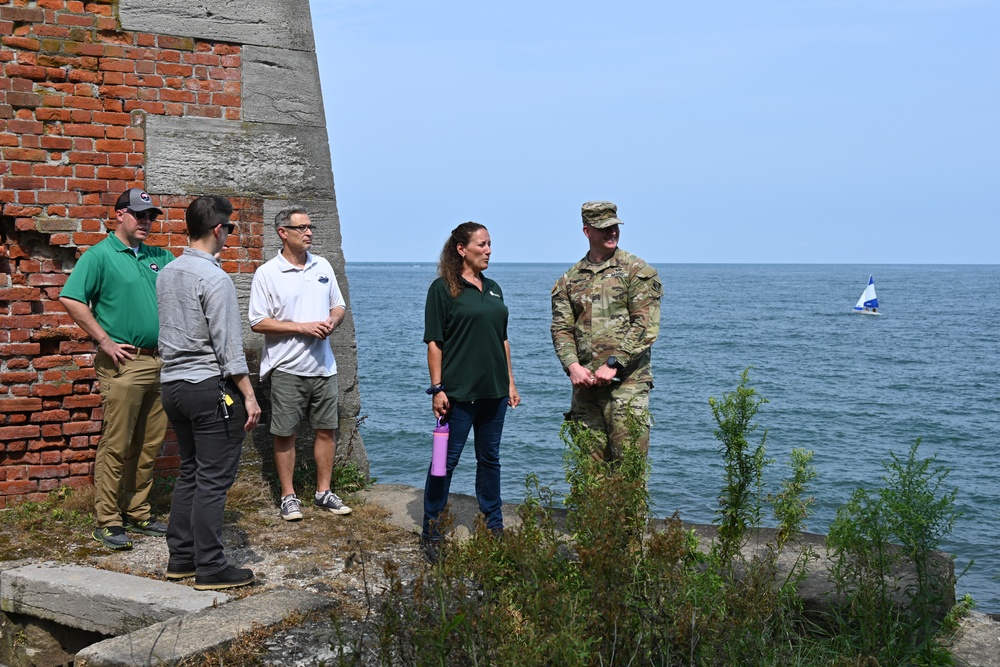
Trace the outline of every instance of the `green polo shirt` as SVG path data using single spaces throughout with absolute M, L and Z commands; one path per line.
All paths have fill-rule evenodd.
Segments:
M 83 253 L 62 289 L 60 295 L 89 305 L 98 323 L 115 342 L 147 348 L 157 348 L 159 329 L 156 294 L 156 281 L 159 271 L 174 258 L 173 254 L 162 248 L 140 244 L 138 254 L 119 240 L 113 233 Z
M 452 298 L 446 282 L 442 277 L 435 280 L 429 288 L 426 301 L 424 343 L 435 341 L 443 346 L 442 381 L 449 399 L 462 402 L 505 397 L 509 392 L 509 377 L 504 343 L 507 339 L 508 309 L 504 303 L 502 292 L 496 282 L 483 276 L 483 292 L 463 280 L 464 289 L 458 297 Z

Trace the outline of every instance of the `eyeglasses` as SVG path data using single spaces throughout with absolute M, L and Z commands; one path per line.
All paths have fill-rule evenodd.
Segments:
M 151 222 L 155 222 L 159 214 L 151 210 L 135 211 L 131 209 L 127 209 L 130 214 L 137 220 L 147 220 L 147 219 Z
M 236 225 L 232 223 L 220 223 L 221 226 L 226 228 L 227 233 L 231 234 L 235 231 Z
M 282 226 L 286 229 L 289 229 L 304 233 L 308 231 L 313 231 L 316 225 L 308 224 L 306 225 L 288 225 Z

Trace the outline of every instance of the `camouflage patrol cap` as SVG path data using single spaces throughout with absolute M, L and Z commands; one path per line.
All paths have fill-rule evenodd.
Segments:
M 607 201 L 593 201 L 582 204 L 582 216 L 584 224 L 600 229 L 608 228 L 614 225 L 623 224 L 621 220 L 617 218 L 617 208 L 615 204 Z

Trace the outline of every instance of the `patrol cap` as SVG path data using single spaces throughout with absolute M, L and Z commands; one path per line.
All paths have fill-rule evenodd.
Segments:
M 115 210 L 128 209 L 138 212 L 150 209 L 156 211 L 159 216 L 163 214 L 162 210 L 156 207 L 152 204 L 150 194 L 139 188 L 130 188 L 121 194 L 116 201 Z
M 593 201 L 582 204 L 582 218 L 584 223 L 594 228 L 603 229 L 616 225 L 623 224 L 621 220 L 617 218 L 617 208 L 614 203 L 605 201 Z

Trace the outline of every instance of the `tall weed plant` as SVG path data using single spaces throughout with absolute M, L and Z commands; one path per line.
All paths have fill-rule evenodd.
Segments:
M 837 607 L 837 620 L 843 635 L 852 638 L 862 651 L 886 664 L 951 664 L 950 656 L 940 646 L 936 635 L 941 622 L 954 604 L 954 563 L 938 551 L 942 539 L 950 533 L 961 514 L 955 507 L 957 489 L 946 490 L 944 486 L 949 470 L 935 463 L 935 457 L 920 460 L 917 455 L 921 440 L 917 439 L 904 460 L 891 452 L 891 460 L 884 462 L 884 486 L 872 491 L 858 489 L 838 512 L 827 540 L 834 563 L 830 572 L 843 603 Z
M 804 528 L 812 500 L 807 491 L 815 475 L 809 451 L 793 451 L 789 476 L 774 495 L 764 493 L 763 483 L 765 431 L 758 444 L 750 444 L 758 408 L 766 402 L 749 385 L 749 368 L 735 391 L 712 403 L 726 471 L 720 501 L 718 538 L 712 548 L 700 544 L 693 529 L 685 527 L 677 515 L 661 521 L 648 519 L 648 462 L 633 442 L 624 447 L 622 459 L 610 464 L 594 454 L 604 448 L 602 437 L 573 422 L 562 426 L 569 493 L 562 499 L 533 475 L 526 478 L 526 497 L 518 510 L 521 525 L 498 539 L 480 523 L 470 539 L 457 543 L 447 529 L 439 560 L 405 585 L 395 570 L 386 571 L 391 584 L 372 615 L 379 662 L 383 665 L 611 666 L 652 665 L 854 665 L 899 664 L 882 658 L 902 654 L 862 650 L 859 618 L 832 634 L 822 635 L 804 621 L 798 589 L 808 554 L 803 552 L 791 567 L 779 566 L 781 550 Z M 889 540 L 929 518 L 927 531 L 910 531 L 909 542 L 924 550 L 936 543 L 934 537 L 950 526 L 950 509 L 925 495 L 935 487 L 936 477 L 922 485 L 912 478 L 928 473 L 917 464 L 894 460 L 892 492 L 856 496 L 842 518 L 852 524 L 840 572 L 851 595 L 872 595 L 872 600 L 853 598 L 881 613 L 878 573 L 888 572 Z M 748 555 L 741 549 L 751 531 L 758 529 L 769 503 L 779 526 L 772 542 Z M 898 619 L 875 627 L 882 644 L 904 644 L 907 636 Z M 885 507 L 924 502 L 915 516 L 872 509 L 873 497 Z M 366 652 L 360 649 L 340 656 L 338 665 L 358 665 Z M 855 576 L 847 565 L 848 558 L 862 566 Z M 556 509 L 563 500 L 565 515 Z
M 759 426 L 754 420 L 761 405 L 766 404 L 768 399 L 759 396 L 753 387 L 748 386 L 750 367 L 742 371 L 740 383 L 734 392 L 725 393 L 721 400 L 714 397 L 708 399 L 717 427 L 714 432 L 720 443 L 720 452 L 723 458 L 725 483 L 718 497 L 719 507 L 715 512 L 718 525 L 718 554 L 721 561 L 727 561 L 739 552 L 751 528 L 760 525 L 764 501 L 762 477 L 765 468 L 771 461 L 765 455 L 766 429 L 757 445 L 752 445 L 748 438 Z

